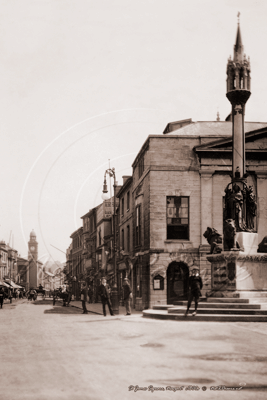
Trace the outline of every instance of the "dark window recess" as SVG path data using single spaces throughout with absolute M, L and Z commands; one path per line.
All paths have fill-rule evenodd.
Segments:
M 123 217 L 124 213 L 124 198 L 122 198 L 121 205 L 121 214 Z
M 168 196 L 167 199 L 167 239 L 182 239 L 189 240 L 189 197 L 179 196 Z
M 144 171 L 144 157 L 142 157 L 139 162 L 138 165 L 138 174 L 139 178 L 141 177 Z
M 139 246 L 141 243 L 141 208 L 139 204 L 136 208 L 136 223 L 135 236 L 135 240 L 136 246 Z
M 121 247 L 123 251 L 124 249 L 124 229 L 122 229 L 121 234 Z
M 127 212 L 130 208 L 130 192 L 127 192 Z
M 127 249 L 126 249 L 129 253 L 130 249 L 130 227 L 131 226 L 127 225 Z

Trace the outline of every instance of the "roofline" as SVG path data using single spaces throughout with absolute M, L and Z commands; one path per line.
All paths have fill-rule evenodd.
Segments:
M 70 235 L 70 238 L 74 238 L 72 237 L 77 233 L 78 233 L 79 230 L 83 230 L 83 227 L 81 227 L 79 228 Z
M 89 210 L 89 212 L 88 212 L 84 215 L 81 217 L 79 218 L 83 219 L 83 218 L 88 216 L 93 213 L 93 212 L 97 210 L 97 208 L 101 206 L 102 203 L 97 206 Z
M 119 198 L 119 195 L 132 183 L 133 179 L 132 175 L 131 178 L 130 176 L 122 186 L 116 195 L 117 198 Z

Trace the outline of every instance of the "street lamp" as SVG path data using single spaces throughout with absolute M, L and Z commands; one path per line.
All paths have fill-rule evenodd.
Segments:
M 106 195 L 108 192 L 106 178 L 106 174 L 110 175 L 109 176 L 114 178 L 114 207 L 113 228 L 114 237 L 113 242 L 114 265 L 114 285 L 112 289 L 111 296 L 111 301 L 114 314 L 119 314 L 119 298 L 118 294 L 117 277 L 117 272 L 116 251 L 116 203 L 115 199 L 116 191 L 116 181 L 115 168 L 110 168 L 105 171 L 104 178 L 103 191 L 102 200 L 106 200 L 108 196 Z

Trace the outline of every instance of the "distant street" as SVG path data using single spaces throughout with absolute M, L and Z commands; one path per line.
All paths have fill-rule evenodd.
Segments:
M 73 307 L 63 307 L 59 301 L 53 308 L 51 301 L 42 301 L 38 299 L 35 303 L 19 300 L 10 305 L 6 303 L 0 313 L 1 338 L 0 347 L 1 366 L 0 383 L 0 400 L 36 400 L 65 399 L 69 400 L 150 399 L 253 399 L 265 399 L 267 394 L 267 332 L 265 323 L 206 323 L 186 321 L 182 322 L 169 321 L 147 320 L 136 314 L 128 317 L 123 315 L 113 317 L 90 313 L 86 315 L 81 315 L 81 309 Z M 223 390 L 222 387 L 235 388 L 235 391 Z

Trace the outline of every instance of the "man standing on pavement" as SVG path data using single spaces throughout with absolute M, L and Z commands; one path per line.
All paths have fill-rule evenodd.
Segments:
M 103 308 L 103 315 L 106 316 L 106 309 L 105 307 L 107 303 L 108 305 L 110 315 L 114 315 L 111 304 L 110 299 L 110 290 L 109 286 L 106 282 L 106 278 L 102 278 L 102 283 L 99 288 L 99 295 L 100 295 Z
M 88 293 L 88 292 L 87 288 L 86 283 L 82 283 L 81 299 L 82 301 L 83 314 L 87 314 L 88 312 L 87 307 L 86 309 L 86 304 Z
M 126 315 L 131 315 L 131 306 L 132 292 L 129 282 L 128 278 L 126 278 L 124 279 L 123 292 L 123 296 L 126 308 Z
M 5 296 L 4 291 L 2 287 L 0 287 L 0 305 L 1 309 L 2 309 L 4 298 Z
M 197 314 L 197 310 L 199 298 L 201 295 L 201 290 L 203 286 L 202 280 L 199 274 L 199 269 L 195 266 L 192 271 L 192 274 L 189 279 L 189 296 L 188 300 L 187 309 L 184 316 L 187 317 L 193 298 L 195 302 L 195 310 L 192 314 L 193 317 Z

